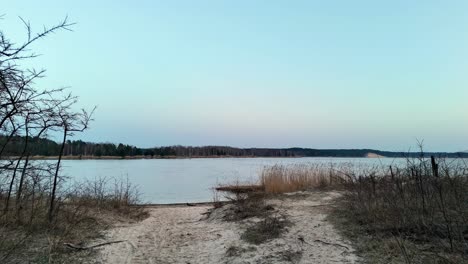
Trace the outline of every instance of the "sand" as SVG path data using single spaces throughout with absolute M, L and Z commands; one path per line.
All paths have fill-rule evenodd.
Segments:
M 375 153 L 367 153 L 365 157 L 368 158 L 384 158 L 386 157 Z
M 352 245 L 341 237 L 330 223 L 326 220 L 327 212 L 333 201 L 339 194 L 335 192 L 309 192 L 290 195 L 278 200 L 268 200 L 280 213 L 285 215 L 292 224 L 281 237 L 259 245 L 253 245 L 241 240 L 240 236 L 247 226 L 257 219 L 250 219 L 239 222 L 228 222 L 219 217 L 222 213 L 222 209 L 215 210 L 209 217 L 203 214 L 212 207 L 208 205 L 192 206 L 165 206 L 149 207 L 150 216 L 141 222 L 121 225 L 112 229 L 106 234 L 105 241 L 125 240 L 125 242 L 105 246 L 99 251 L 97 263 L 191 263 L 274 263 L 354 263 L 359 259 L 354 253 Z

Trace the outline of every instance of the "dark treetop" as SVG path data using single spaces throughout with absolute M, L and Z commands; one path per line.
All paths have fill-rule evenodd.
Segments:
M 156 158 L 173 157 L 365 157 L 370 153 L 376 154 L 386 157 L 411 157 L 420 156 L 421 152 L 394 152 L 369 149 L 321 149 L 299 148 L 239 148 L 224 146 L 203 146 L 199 147 L 181 146 L 154 147 L 152 148 L 140 148 L 130 145 L 107 143 L 92 143 L 79 140 L 75 141 L 67 140 L 64 150 L 64 156 L 70 156 L 101 157 L 105 156 L 118 157 L 143 156 Z M 31 138 L 29 144 L 31 144 L 32 155 L 45 156 L 58 156 L 60 149 L 60 144 L 52 140 L 41 138 Z M 11 156 L 17 155 L 25 141 L 25 137 L 16 137 L 10 141 L 4 153 Z M 431 155 L 454 158 L 457 157 L 468 157 L 468 153 L 460 152 L 449 153 L 445 152 L 427 152 L 423 154 L 427 156 Z M 5 140 L 5 136 L 0 136 L 0 143 Z

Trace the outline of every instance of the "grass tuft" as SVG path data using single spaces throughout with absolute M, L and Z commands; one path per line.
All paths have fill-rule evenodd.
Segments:
M 256 245 L 261 244 L 273 239 L 280 237 L 288 223 L 285 219 L 277 216 L 267 216 L 267 217 L 251 226 L 249 226 L 241 236 L 242 239 L 247 242 Z

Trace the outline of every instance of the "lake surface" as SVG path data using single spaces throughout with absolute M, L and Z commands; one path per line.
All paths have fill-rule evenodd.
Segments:
M 300 164 L 316 164 L 331 165 L 350 164 L 363 167 L 377 165 L 385 166 L 401 162 L 402 159 L 383 158 L 379 159 L 359 158 L 199 158 L 195 159 L 153 159 L 131 160 L 63 160 L 63 174 L 69 177 L 74 181 L 81 181 L 85 179 L 94 179 L 103 177 L 129 179 L 132 184 L 137 185 L 142 195 L 142 203 L 168 203 L 201 202 L 213 201 L 213 192 L 212 188 L 220 184 L 240 182 L 257 182 L 259 175 L 264 167 L 279 164 L 283 165 Z

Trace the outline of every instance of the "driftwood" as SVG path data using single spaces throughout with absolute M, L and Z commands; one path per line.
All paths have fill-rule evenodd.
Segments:
M 260 192 L 264 191 L 264 186 L 260 185 L 233 185 L 231 186 L 223 186 L 215 188 L 217 191 L 221 191 L 235 193 L 249 193 Z
M 79 250 L 86 250 L 102 246 L 111 244 L 124 242 L 127 240 L 121 240 L 117 241 L 113 241 L 102 243 L 96 245 L 84 247 L 75 245 L 70 243 L 64 243 L 64 245 L 72 249 Z

